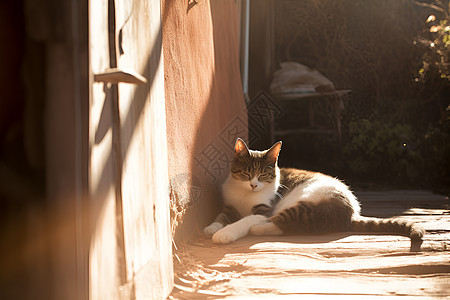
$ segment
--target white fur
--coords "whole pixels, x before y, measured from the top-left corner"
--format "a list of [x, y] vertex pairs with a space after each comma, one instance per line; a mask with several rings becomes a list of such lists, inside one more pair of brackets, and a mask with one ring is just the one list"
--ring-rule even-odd
[[338, 192], [344, 195], [349, 199], [354, 209], [355, 216], [358, 216], [360, 212], [360, 208], [359, 203], [356, 198], [346, 185], [337, 179], [318, 173], [312, 178], [308, 180], [304, 183], [296, 187], [290, 192], [280, 201], [277, 204], [274, 209], [274, 215], [284, 210], [294, 206], [300, 201], [306, 201], [317, 202], [329, 197]]
[[[215, 222], [205, 228], [204, 233], [208, 235], [213, 234], [212, 240], [216, 243], [225, 244], [236, 240], [247, 235], [251, 227], [263, 224], [267, 222], [267, 217], [260, 215], [252, 215], [252, 208], [257, 205], [264, 204], [269, 206], [279, 185], [279, 170], [277, 167], [277, 178], [271, 183], [260, 182], [256, 177], [249, 181], [243, 181], [235, 179], [230, 174], [222, 186], [222, 190], [225, 204], [233, 206], [238, 211], [242, 218], [238, 221], [221, 228], [222, 224]], [[257, 186], [254, 189], [251, 185]]]
[[257, 192], [263, 189], [264, 187], [264, 183], [259, 181], [257, 177], [255, 176], [254, 178], [249, 181], [249, 184], [253, 191], [253, 192]]
[[282, 235], [283, 233], [283, 231], [277, 226], [273, 223], [271, 222], [267, 222], [267, 223], [256, 225], [250, 228], [250, 233], [254, 235]]
[[225, 244], [232, 242], [247, 235], [251, 227], [263, 224], [267, 222], [267, 217], [260, 215], [250, 215], [245, 217], [234, 223], [228, 225], [218, 231], [213, 235], [212, 239], [214, 243]]
[[[277, 167], [277, 179], [270, 183], [264, 183], [254, 178], [252, 181], [243, 181], [234, 179], [230, 174], [222, 186], [222, 191], [225, 204], [232, 205], [239, 213], [242, 217], [250, 215], [253, 207], [260, 204], [264, 204], [270, 206], [271, 201], [274, 197], [276, 191], [279, 185], [279, 170]], [[251, 183], [257, 184], [257, 188], [253, 189], [250, 184]]]
[[[247, 235], [250, 232], [255, 235], [279, 235], [283, 233], [281, 229], [274, 224], [268, 221], [266, 217], [261, 215], [252, 215], [252, 208], [257, 205], [262, 204], [270, 206], [271, 202], [279, 186], [280, 171], [276, 166], [276, 180], [268, 184], [260, 182], [256, 177], [249, 181], [243, 181], [235, 179], [230, 175], [226, 180], [222, 186], [222, 190], [225, 204], [233, 206], [239, 213], [243, 217], [238, 221], [224, 227], [219, 222], [214, 222], [204, 229], [205, 234], [209, 235], [213, 234], [212, 238], [213, 242], [223, 244], [229, 243]], [[333, 197], [337, 192], [349, 199], [354, 210], [354, 218], [359, 217], [360, 209], [359, 203], [356, 198], [346, 185], [337, 179], [323, 174], [317, 173], [314, 177], [296, 187], [280, 200], [274, 208], [273, 215], [294, 206], [300, 201], [308, 201], [317, 202], [329, 197]], [[251, 184], [257, 187], [252, 188]]]
[[223, 228], [224, 226], [224, 225], [218, 222], [213, 222], [213, 223], [203, 229], [203, 231], [207, 236], [211, 236], [219, 230]]

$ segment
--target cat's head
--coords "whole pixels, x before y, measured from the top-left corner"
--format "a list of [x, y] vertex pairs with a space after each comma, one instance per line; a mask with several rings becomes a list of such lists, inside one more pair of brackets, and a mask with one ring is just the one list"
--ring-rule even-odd
[[238, 138], [235, 144], [234, 151], [234, 157], [231, 164], [231, 176], [236, 180], [241, 181], [244, 187], [250, 191], [258, 192], [266, 186], [275, 182], [279, 173], [277, 163], [278, 157], [281, 147], [281, 141], [274, 144], [270, 149], [263, 151], [250, 150], [242, 139]]

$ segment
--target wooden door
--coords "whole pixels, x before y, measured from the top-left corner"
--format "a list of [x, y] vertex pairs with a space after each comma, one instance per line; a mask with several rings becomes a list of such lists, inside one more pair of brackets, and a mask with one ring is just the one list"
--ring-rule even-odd
[[90, 65], [92, 78], [90, 108], [90, 210], [92, 236], [90, 245], [90, 299], [161, 299], [167, 297], [172, 285], [172, 268], [168, 186], [166, 131], [161, 34], [160, 2], [156, 0], [98, 0], [90, 2]]

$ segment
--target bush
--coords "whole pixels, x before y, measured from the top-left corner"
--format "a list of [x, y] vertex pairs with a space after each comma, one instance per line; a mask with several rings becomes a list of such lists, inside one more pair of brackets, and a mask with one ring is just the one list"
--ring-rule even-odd
[[410, 125], [406, 124], [390, 124], [380, 120], [359, 119], [359, 120], [351, 121], [348, 126], [348, 137], [343, 146], [343, 153], [346, 166], [352, 174], [358, 177], [362, 177], [372, 180], [389, 182], [393, 180], [397, 183], [409, 183], [414, 181], [418, 176], [417, 164], [420, 156], [415, 143], [416, 137]]
[[449, 195], [450, 193], [450, 108], [448, 107], [445, 115], [442, 121], [435, 126], [429, 128], [422, 138], [420, 148], [420, 153], [423, 159], [421, 167], [422, 174], [422, 180], [425, 181], [428, 186], [432, 187], [437, 191]]

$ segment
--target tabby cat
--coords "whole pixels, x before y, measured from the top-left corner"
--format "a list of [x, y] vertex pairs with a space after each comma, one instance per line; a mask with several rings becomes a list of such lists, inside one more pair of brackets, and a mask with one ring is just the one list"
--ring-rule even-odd
[[425, 230], [413, 223], [394, 219], [385, 219], [364, 217], [360, 215], [360, 203], [346, 185], [337, 179], [321, 173], [289, 168], [278, 168], [277, 163], [282, 142], [277, 142], [270, 149], [263, 151], [250, 150], [242, 139], [238, 138], [235, 144], [230, 174], [222, 186], [222, 190], [224, 201], [223, 211], [218, 215], [212, 224], [204, 228], [204, 233], [212, 238], [214, 243], [227, 244], [247, 235], [249, 232], [254, 235], [280, 235], [284, 233], [309, 234], [317, 234], [337, 232], [361, 232], [382, 233], [406, 236], [411, 239], [411, 251], [419, 251]]

